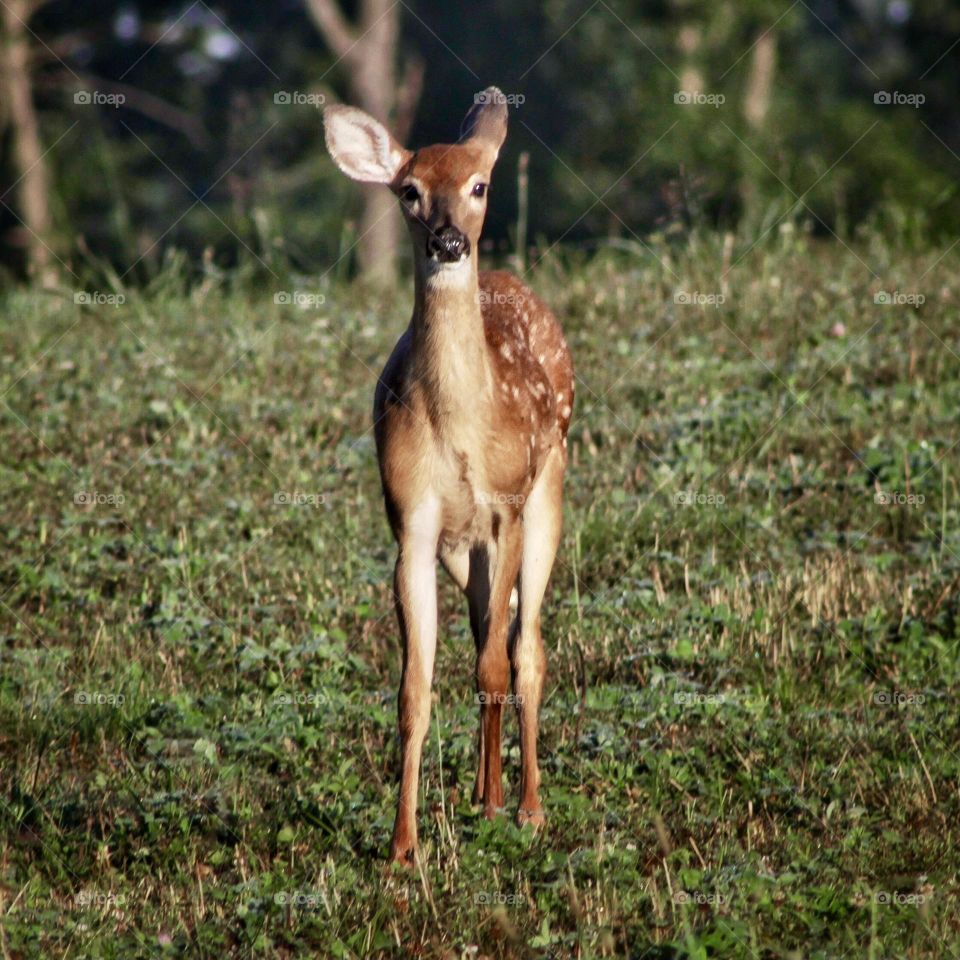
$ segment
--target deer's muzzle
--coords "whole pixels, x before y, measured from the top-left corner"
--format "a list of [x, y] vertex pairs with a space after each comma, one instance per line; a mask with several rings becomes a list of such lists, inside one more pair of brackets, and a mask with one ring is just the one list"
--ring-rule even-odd
[[430, 234], [427, 241], [427, 256], [444, 263], [455, 263], [470, 253], [470, 240], [459, 230], [451, 225]]

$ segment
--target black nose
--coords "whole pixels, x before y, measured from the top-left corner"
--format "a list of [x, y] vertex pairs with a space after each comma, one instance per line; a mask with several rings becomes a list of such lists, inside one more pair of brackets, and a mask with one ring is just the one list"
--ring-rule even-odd
[[469, 253], [470, 247], [469, 240], [456, 227], [447, 226], [431, 234], [427, 242], [427, 255], [443, 262], [450, 263], [458, 261], [465, 255]]

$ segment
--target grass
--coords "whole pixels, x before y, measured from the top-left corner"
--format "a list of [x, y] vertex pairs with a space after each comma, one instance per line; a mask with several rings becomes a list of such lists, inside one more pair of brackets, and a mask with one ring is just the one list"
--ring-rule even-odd
[[[708, 236], [580, 261], [552, 254], [530, 279], [563, 319], [579, 373], [563, 542], [544, 610], [550, 664], [540, 738], [548, 827], [536, 838], [470, 808], [476, 717], [471, 643], [462, 602], [444, 579], [433, 713], [421, 786], [421, 869], [408, 876], [383, 873], [395, 798], [398, 644], [390, 595], [393, 547], [383, 514], [368, 418], [375, 376], [408, 316], [410, 291], [385, 300], [355, 288], [272, 280], [252, 290], [225, 278], [187, 288], [172, 272], [118, 304], [78, 305], [24, 289], [4, 294], [0, 350], [0, 957], [322, 957], [941, 958], [960, 954], [958, 689], [960, 335], [955, 322], [960, 285], [956, 251], [913, 252], [864, 234], [852, 248], [783, 230], [757, 246]], [[518, 731], [509, 717], [505, 742], [508, 803], [517, 803]], [[305, 308], [273, 301], [279, 288], [324, 295]], [[924, 304], [874, 302], [879, 290], [925, 295]]]

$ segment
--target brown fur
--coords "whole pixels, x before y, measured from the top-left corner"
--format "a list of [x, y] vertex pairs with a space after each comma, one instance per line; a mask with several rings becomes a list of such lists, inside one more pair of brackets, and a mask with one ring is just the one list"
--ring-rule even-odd
[[[476, 252], [486, 208], [484, 192], [506, 132], [506, 107], [493, 87], [467, 115], [463, 142], [406, 151], [375, 120], [351, 108], [331, 107], [324, 113], [328, 146], [337, 164], [354, 179], [389, 185], [400, 198], [415, 253], [415, 304], [410, 326], [398, 342], [378, 382], [374, 404], [375, 437], [388, 516], [399, 547], [394, 583], [404, 657], [399, 703], [402, 760], [400, 794], [390, 858], [409, 865], [416, 851], [416, 797], [422, 746], [427, 729], [437, 626], [435, 566], [438, 556], [467, 596], [477, 655], [476, 675], [480, 717], [475, 798], [492, 817], [503, 804], [500, 746], [501, 713], [512, 673], [521, 733], [521, 793], [518, 822], [542, 824], [536, 752], [537, 723], [545, 670], [539, 611], [560, 535], [563, 477], [575, 382], [570, 354], [555, 316], [519, 279], [503, 271], [478, 273]], [[458, 251], [438, 253], [436, 243], [452, 230]], [[518, 589], [517, 618], [511, 616], [511, 596]]]
[[[473, 396], [460, 394], [444, 405], [436, 371], [419, 367], [413, 358], [414, 321], [395, 346], [377, 385], [374, 406], [375, 434], [388, 512], [395, 535], [399, 536], [403, 501], [417, 499], [424, 471], [423, 457], [442, 458], [445, 445], [454, 453], [457, 467], [468, 468], [472, 456], [482, 459], [482, 475], [489, 478], [491, 490], [517, 516], [551, 448], [565, 447], [575, 389], [570, 353], [556, 319], [550, 311], [518, 278], [504, 271], [479, 273], [480, 305], [485, 349], [492, 366], [494, 388]], [[466, 468], [459, 470], [442, 500], [448, 505], [442, 537], [449, 545], [470, 538], [477, 511]], [[447, 428], [454, 404], [463, 407], [456, 412], [476, 421], [468, 436], [476, 442], [474, 451], [466, 451]]]

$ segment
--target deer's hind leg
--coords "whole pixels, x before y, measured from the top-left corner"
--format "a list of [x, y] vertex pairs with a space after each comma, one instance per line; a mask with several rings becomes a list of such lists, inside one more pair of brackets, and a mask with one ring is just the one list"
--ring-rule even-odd
[[518, 575], [522, 548], [522, 528], [518, 519], [501, 518], [498, 532], [488, 548], [480, 547], [471, 556], [471, 577], [467, 587], [471, 605], [481, 611], [476, 676], [478, 697], [480, 704], [480, 752], [475, 800], [482, 801], [485, 816], [490, 820], [503, 806], [503, 794], [501, 760], [501, 721], [510, 678], [509, 635], [511, 622], [510, 595]]
[[[467, 595], [471, 566], [471, 549], [467, 546], [460, 546], [453, 550], [445, 549], [441, 551], [440, 556], [441, 563], [451, 578], [463, 592]], [[519, 595], [515, 586], [511, 591], [510, 600], [510, 607], [514, 610], [518, 609]]]
[[[496, 543], [486, 545], [462, 545], [452, 550], [442, 550], [440, 556], [442, 565], [467, 598], [471, 631], [474, 640], [476, 655], [479, 661], [484, 644], [487, 629], [493, 579], [497, 558]], [[484, 704], [480, 702], [480, 719], [477, 742], [477, 770], [472, 799], [473, 804], [482, 804], [485, 800], [486, 765], [486, 745], [484, 731]], [[513, 587], [510, 595], [509, 606], [512, 611], [518, 603], [518, 591]], [[482, 692], [478, 675], [477, 684], [478, 701]]]
[[511, 653], [513, 680], [520, 730], [521, 766], [521, 786], [517, 822], [521, 826], [527, 823], [537, 826], [542, 824], [544, 816], [539, 796], [540, 776], [537, 758], [538, 719], [546, 670], [546, 660], [540, 626], [540, 610], [560, 539], [562, 516], [562, 485], [566, 459], [559, 448], [554, 448], [524, 507], [522, 557], [520, 579], [519, 625]]

